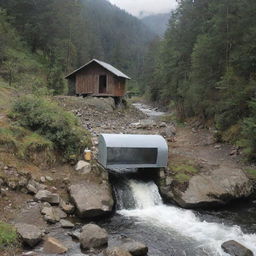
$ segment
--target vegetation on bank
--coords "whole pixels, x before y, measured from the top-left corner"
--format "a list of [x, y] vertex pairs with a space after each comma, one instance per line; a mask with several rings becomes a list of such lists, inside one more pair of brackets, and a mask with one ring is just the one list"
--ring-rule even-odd
[[177, 182], [181, 184], [185, 183], [189, 181], [191, 177], [199, 173], [200, 169], [195, 163], [191, 161], [179, 160], [174, 160], [169, 163], [169, 168], [172, 174], [172, 178]]
[[256, 2], [248, 0], [223, 1], [199, 0], [195, 1], [185, 0], [179, 2], [179, 6], [173, 13], [164, 39], [153, 43], [149, 49], [144, 68], [142, 90], [150, 100], [167, 106], [174, 104], [179, 119], [183, 120], [195, 116], [203, 122], [211, 121], [219, 132], [219, 139], [226, 141], [230, 141], [243, 147], [246, 157], [250, 160], [256, 160], [256, 134], [255, 130], [256, 112], [256, 100], [255, 96], [256, 80], [256, 47], [253, 42], [256, 35], [256, 22], [254, 15], [256, 8]]
[[54, 148], [66, 161], [76, 161], [85, 148], [91, 146], [90, 136], [88, 132], [80, 126], [76, 117], [71, 113], [65, 111], [55, 103], [45, 98], [35, 97], [32, 95], [27, 95], [18, 98], [13, 105], [9, 116], [15, 124], [26, 129], [28, 129], [33, 132], [27, 136], [24, 129], [20, 128], [9, 128], [6, 130], [2, 130], [3, 133], [9, 134], [10, 142], [14, 146], [19, 135], [23, 136], [21, 140], [21, 144], [18, 148], [18, 152], [23, 156], [28, 156], [34, 150], [43, 150], [47, 155], [52, 156], [51, 152]]
[[8, 249], [12, 248], [16, 248], [18, 245], [18, 236], [14, 227], [9, 224], [2, 222], [0, 222], [0, 249], [2, 252]]

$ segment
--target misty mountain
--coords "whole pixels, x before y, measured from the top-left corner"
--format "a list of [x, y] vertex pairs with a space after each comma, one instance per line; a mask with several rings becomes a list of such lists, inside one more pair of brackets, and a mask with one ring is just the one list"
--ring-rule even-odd
[[143, 23], [155, 33], [160, 36], [163, 36], [167, 28], [169, 21], [170, 17], [170, 13], [166, 13], [162, 14], [156, 14], [147, 16], [141, 19]]

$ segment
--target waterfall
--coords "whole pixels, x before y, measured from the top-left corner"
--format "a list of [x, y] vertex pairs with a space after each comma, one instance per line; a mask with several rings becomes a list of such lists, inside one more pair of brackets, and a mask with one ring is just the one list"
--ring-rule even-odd
[[256, 234], [244, 234], [239, 226], [228, 226], [218, 223], [202, 221], [197, 217], [193, 211], [179, 208], [175, 206], [168, 206], [163, 203], [156, 184], [152, 181], [147, 182], [135, 179], [129, 179], [122, 176], [115, 185], [118, 213], [127, 218], [133, 218], [136, 220], [153, 226], [171, 234], [178, 234], [185, 239], [189, 239], [194, 242], [195, 246], [202, 248], [205, 252], [205, 255], [224, 256], [228, 255], [220, 248], [222, 243], [229, 240], [234, 240], [242, 244], [253, 251], [256, 255]]

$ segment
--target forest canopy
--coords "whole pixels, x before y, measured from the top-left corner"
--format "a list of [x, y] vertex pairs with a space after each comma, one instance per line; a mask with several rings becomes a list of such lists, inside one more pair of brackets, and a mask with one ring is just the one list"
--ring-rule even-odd
[[[256, 88], [256, 22], [255, 18], [256, 10], [256, 2], [252, 0], [181, 0], [177, 9], [173, 13], [164, 39], [154, 45], [148, 52], [144, 69], [145, 70], [142, 88], [146, 93], [151, 101], [160, 102], [165, 105], [175, 106], [179, 119], [184, 120], [191, 117], [196, 117], [204, 122], [211, 120], [219, 132], [220, 139], [234, 142], [246, 147], [246, 153], [249, 158], [256, 159], [256, 128], [255, 124], [256, 118], [255, 114], [256, 104], [255, 98]], [[243, 140], [239, 135], [243, 134]]]
[[[63, 79], [64, 75], [84, 64], [94, 58], [100, 59], [110, 63], [132, 76], [136, 84], [138, 76], [142, 71], [141, 69], [147, 45], [156, 35], [136, 18], [123, 11], [104, 0], [7, 0], [0, 0], [1, 16], [15, 31], [16, 36], [25, 46], [44, 66], [48, 87], [53, 90], [56, 94], [63, 93], [65, 83]], [[3, 55], [0, 59], [5, 59]]]

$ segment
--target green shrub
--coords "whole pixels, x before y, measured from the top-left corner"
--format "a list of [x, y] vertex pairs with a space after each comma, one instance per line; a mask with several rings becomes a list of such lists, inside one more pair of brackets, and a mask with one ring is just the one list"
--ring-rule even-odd
[[248, 160], [252, 160], [255, 161], [256, 159], [256, 100], [252, 101], [249, 103], [251, 111], [250, 116], [244, 120], [242, 132], [243, 138], [244, 139], [240, 140], [240, 144], [243, 148], [244, 146], [244, 152]]
[[7, 247], [13, 247], [17, 246], [18, 242], [18, 236], [14, 227], [6, 223], [0, 222], [0, 250], [1, 250]]
[[55, 159], [53, 143], [45, 138], [39, 135], [19, 126], [8, 126], [4, 128], [0, 128], [0, 151], [3, 150], [6, 152], [10, 152], [15, 154], [19, 158], [24, 160], [28, 160], [36, 164], [40, 164], [44, 162], [50, 165], [55, 162]]
[[73, 114], [65, 111], [56, 104], [48, 100], [39, 97], [35, 97], [32, 95], [28, 95], [18, 99], [14, 104], [11, 112], [9, 115], [12, 119], [16, 120], [18, 124], [35, 132], [53, 143], [55, 149], [63, 154], [64, 159], [69, 160], [77, 159], [84, 149], [86, 147], [90, 146], [90, 141], [88, 132], [80, 127], [76, 118]]
[[0, 152], [2, 148], [4, 151], [11, 152], [16, 152], [18, 148], [18, 143], [15, 137], [10, 129], [6, 128], [0, 128]]

